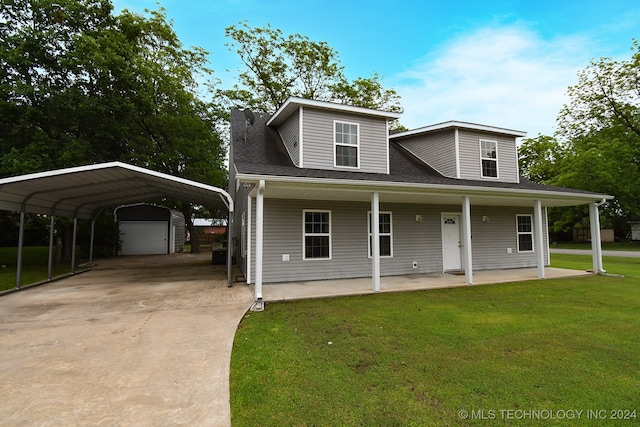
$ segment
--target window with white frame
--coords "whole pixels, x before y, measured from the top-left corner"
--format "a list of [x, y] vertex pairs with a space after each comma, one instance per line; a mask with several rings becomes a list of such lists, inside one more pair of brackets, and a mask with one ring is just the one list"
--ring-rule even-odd
[[481, 169], [482, 177], [494, 178], [498, 177], [497, 143], [498, 142], [490, 140], [486, 140], [480, 139], [481, 165]]
[[358, 168], [359, 166], [359, 124], [336, 121], [334, 121], [334, 135], [335, 157], [335, 166], [343, 167]]
[[531, 252], [534, 250], [533, 243], [533, 224], [532, 215], [516, 215], [517, 223], [517, 247], [518, 252]]
[[331, 259], [331, 211], [303, 210], [303, 259]]
[[[392, 221], [392, 212], [379, 212], [379, 231], [380, 253], [380, 257], [392, 257], [393, 255]], [[371, 220], [372, 218], [370, 210], [368, 214], [369, 257], [372, 257], [372, 231]]]

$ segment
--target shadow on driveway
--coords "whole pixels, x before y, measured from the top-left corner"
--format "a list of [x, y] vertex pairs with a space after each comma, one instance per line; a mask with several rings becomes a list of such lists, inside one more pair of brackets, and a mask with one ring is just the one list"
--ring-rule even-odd
[[253, 302], [252, 294], [244, 282], [229, 289], [226, 285], [226, 267], [210, 265], [210, 252], [198, 255], [184, 254], [126, 257], [97, 261], [93, 271], [0, 298], [0, 425], [229, 425], [229, 364], [233, 340], [238, 323]]

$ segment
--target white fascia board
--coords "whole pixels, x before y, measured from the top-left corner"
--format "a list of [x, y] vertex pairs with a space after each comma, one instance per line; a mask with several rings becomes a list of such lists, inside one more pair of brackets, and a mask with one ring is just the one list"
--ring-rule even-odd
[[309, 107], [365, 115], [389, 119], [398, 119], [401, 115], [397, 113], [354, 106], [325, 101], [321, 101], [296, 97], [289, 97], [280, 107], [266, 123], [267, 126], [278, 125], [283, 121], [299, 107]]
[[528, 133], [522, 131], [485, 125], [458, 121], [448, 121], [398, 133], [389, 136], [393, 139], [446, 129], [453, 128], [458, 128], [483, 131], [508, 135], [516, 137], [525, 137]]
[[452, 194], [486, 196], [494, 195], [523, 197], [532, 200], [537, 198], [582, 200], [586, 203], [614, 199], [612, 195], [598, 194], [588, 194], [567, 192], [547, 191], [493, 187], [482, 187], [463, 185], [451, 185], [395, 182], [385, 181], [369, 181], [323, 178], [294, 177], [265, 175], [240, 174], [239, 179], [245, 182], [255, 183], [261, 181], [279, 183], [289, 183], [340, 186], [348, 187], [352, 190], [356, 187], [363, 187], [363, 190], [370, 191], [377, 189], [381, 191], [391, 188], [413, 190], [427, 190], [443, 194]]

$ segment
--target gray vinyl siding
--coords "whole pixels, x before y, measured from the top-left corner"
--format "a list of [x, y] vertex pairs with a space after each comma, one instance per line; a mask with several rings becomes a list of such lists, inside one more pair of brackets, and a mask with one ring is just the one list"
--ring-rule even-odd
[[[330, 201], [312, 201], [264, 199], [264, 238], [263, 283], [270, 283], [365, 277], [371, 277], [371, 259], [368, 255], [368, 238], [367, 219], [371, 204]], [[381, 257], [381, 276], [429, 273], [441, 273], [443, 268], [442, 253], [441, 212], [461, 212], [461, 205], [446, 206], [436, 205], [398, 204], [381, 203], [380, 210], [392, 212], [393, 224], [393, 258]], [[517, 253], [516, 214], [534, 214], [531, 208], [471, 206], [473, 270], [482, 270], [536, 267], [536, 252]], [[302, 211], [306, 210], [331, 210], [331, 234], [332, 256], [330, 260], [303, 260], [303, 218]], [[255, 278], [255, 203], [252, 203], [251, 259], [252, 283]], [[547, 257], [547, 240], [546, 233], [542, 247]], [[289, 261], [282, 261], [282, 254], [289, 254]], [[422, 215], [422, 222], [416, 221], [416, 215]], [[489, 217], [489, 222], [483, 222], [483, 216]], [[535, 241], [535, 252], [541, 248]], [[417, 262], [418, 268], [412, 268], [413, 261]], [[507, 248], [512, 248], [512, 254], [507, 254]]]
[[[537, 250], [543, 250], [545, 255], [545, 264], [547, 259], [548, 243], [548, 232], [543, 232], [542, 246], [535, 239], [535, 221], [533, 208], [476, 206], [471, 209], [472, 246], [473, 270], [486, 270], [533, 267], [537, 266]], [[517, 244], [516, 215], [532, 215], [534, 231], [534, 252], [517, 252]], [[543, 230], [547, 230], [546, 219], [543, 214]], [[488, 218], [487, 222], [482, 221], [484, 216]], [[511, 253], [508, 253], [508, 248], [511, 248]]]
[[[507, 182], [518, 182], [518, 170], [517, 151], [515, 138], [502, 135], [459, 129], [460, 179], [468, 179]], [[480, 145], [480, 139], [492, 140], [497, 142], [498, 178], [483, 178], [481, 172]]]
[[278, 127], [278, 131], [283, 141], [287, 151], [293, 162], [296, 166], [300, 167], [299, 156], [300, 151], [299, 149], [300, 137], [299, 132], [300, 110], [298, 110], [290, 116]]
[[449, 177], [456, 178], [456, 162], [455, 139], [455, 130], [445, 130], [428, 134], [416, 135], [398, 140], [398, 143], [418, 158], [430, 166], [443, 175]]
[[[388, 173], [388, 138], [386, 120], [382, 118], [375, 118], [354, 114], [305, 108], [303, 115], [303, 164], [305, 168], [320, 169], [357, 171], [375, 173]], [[358, 169], [350, 168], [335, 167], [334, 128], [334, 120], [359, 124], [359, 149], [360, 163]]]
[[[251, 188], [246, 188], [241, 185], [238, 190], [234, 203], [234, 244], [233, 249], [235, 252], [238, 266], [246, 278], [247, 270], [247, 253], [242, 253], [242, 214], [245, 213], [247, 222], [246, 225], [247, 235], [250, 226], [249, 222], [248, 201], [248, 194]], [[245, 242], [245, 247], [248, 251], [249, 246], [249, 242]]]

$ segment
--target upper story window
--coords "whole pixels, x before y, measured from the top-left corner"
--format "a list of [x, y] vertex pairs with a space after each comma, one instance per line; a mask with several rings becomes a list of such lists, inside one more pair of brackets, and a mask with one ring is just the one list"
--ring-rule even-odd
[[484, 140], [480, 139], [481, 165], [481, 169], [482, 177], [489, 178], [498, 178], [497, 141], [488, 140]]
[[334, 135], [335, 157], [335, 166], [340, 167], [359, 168], [359, 124], [346, 122], [334, 121]]

